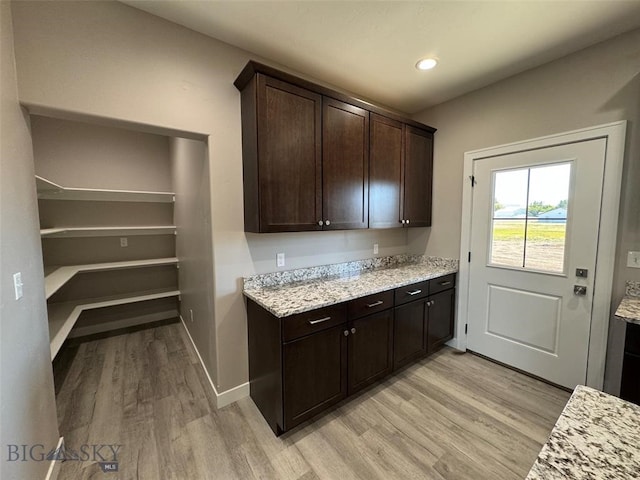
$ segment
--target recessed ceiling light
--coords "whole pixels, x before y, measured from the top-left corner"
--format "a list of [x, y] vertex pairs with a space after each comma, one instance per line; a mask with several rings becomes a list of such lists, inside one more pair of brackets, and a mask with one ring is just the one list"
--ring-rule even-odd
[[415, 66], [418, 70], [428, 70], [432, 69], [438, 64], [438, 60], [435, 58], [430, 57], [432, 58], [425, 58], [418, 61]]

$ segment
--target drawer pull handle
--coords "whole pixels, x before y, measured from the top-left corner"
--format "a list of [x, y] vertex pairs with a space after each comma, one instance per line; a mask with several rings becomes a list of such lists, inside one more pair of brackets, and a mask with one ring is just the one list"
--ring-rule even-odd
[[422, 290], [418, 289], [417, 290], [411, 291], [407, 291], [406, 293], [411, 296], [418, 295], [416, 294], [422, 293]]
[[320, 323], [330, 320], [332, 318], [329, 316], [323, 318], [315, 320], [311, 320], [308, 322], [310, 325], [314, 325]]
[[446, 281], [438, 283], [442, 286], [450, 285], [451, 283], [451, 281]]
[[383, 304], [384, 302], [381, 300], [380, 300], [370, 304], [365, 305], [368, 307], [366, 308], [372, 308]]

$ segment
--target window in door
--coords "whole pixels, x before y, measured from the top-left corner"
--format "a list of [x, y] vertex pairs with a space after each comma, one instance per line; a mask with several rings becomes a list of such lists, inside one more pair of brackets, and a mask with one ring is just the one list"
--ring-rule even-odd
[[572, 162], [564, 162], [541, 166], [493, 171], [493, 203], [492, 226], [490, 230], [490, 265], [557, 273], [564, 273], [564, 265], [568, 213], [569, 207], [568, 203], [571, 180]]

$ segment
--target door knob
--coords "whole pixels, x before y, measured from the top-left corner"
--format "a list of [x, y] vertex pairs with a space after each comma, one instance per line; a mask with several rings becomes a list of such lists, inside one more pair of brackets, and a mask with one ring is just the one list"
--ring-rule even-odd
[[318, 225], [321, 226], [323, 226], [323, 222], [324, 223], [321, 219], [319, 222], [318, 220]]
[[344, 330], [343, 334], [344, 334], [345, 337], [349, 335], [349, 331], [348, 330]]
[[354, 327], [352, 328], [351, 329], [351, 333], [354, 334], [356, 333], [356, 328]]
[[329, 226], [330, 225], [330, 221], [328, 220], [326, 220], [325, 223], [325, 225]]
[[574, 289], [573, 290], [575, 295], [584, 296], [586, 295], [587, 291], [587, 287], [585, 286], [578, 285], [574, 285]]

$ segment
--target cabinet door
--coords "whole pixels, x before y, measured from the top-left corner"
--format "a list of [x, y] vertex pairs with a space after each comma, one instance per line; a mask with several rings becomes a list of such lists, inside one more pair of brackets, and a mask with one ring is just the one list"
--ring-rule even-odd
[[369, 111], [325, 97], [323, 101], [323, 134], [322, 138], [323, 152], [322, 172], [323, 184], [323, 217], [325, 229], [355, 229], [368, 227], [369, 120]]
[[428, 297], [426, 319], [427, 317], [427, 352], [432, 353], [453, 337], [455, 302], [455, 289], [451, 289]]
[[403, 137], [403, 123], [372, 113], [370, 117], [370, 156], [369, 211], [369, 228], [395, 228], [401, 226], [403, 207], [404, 142]]
[[394, 340], [393, 365], [394, 369], [400, 368], [425, 354], [426, 350], [425, 319], [425, 300], [419, 300], [395, 308], [394, 329]]
[[260, 232], [273, 232], [313, 230], [321, 229], [318, 223], [322, 219], [321, 122], [321, 96], [309, 91], [263, 75], [258, 75], [258, 175]]
[[315, 333], [283, 345], [283, 392], [284, 430], [288, 430], [311, 417], [331, 405], [346, 397], [347, 393], [347, 336], [345, 336], [346, 326], [343, 325]]
[[405, 128], [405, 162], [404, 185], [404, 218], [408, 227], [422, 227], [431, 225], [432, 189], [433, 147], [433, 134], [408, 125]]
[[385, 311], [355, 320], [350, 323], [348, 347], [349, 367], [348, 377], [349, 381], [349, 394], [356, 392], [392, 371], [393, 308]]
[[623, 367], [620, 394], [620, 398], [640, 405], [640, 355], [627, 352], [624, 353]]

